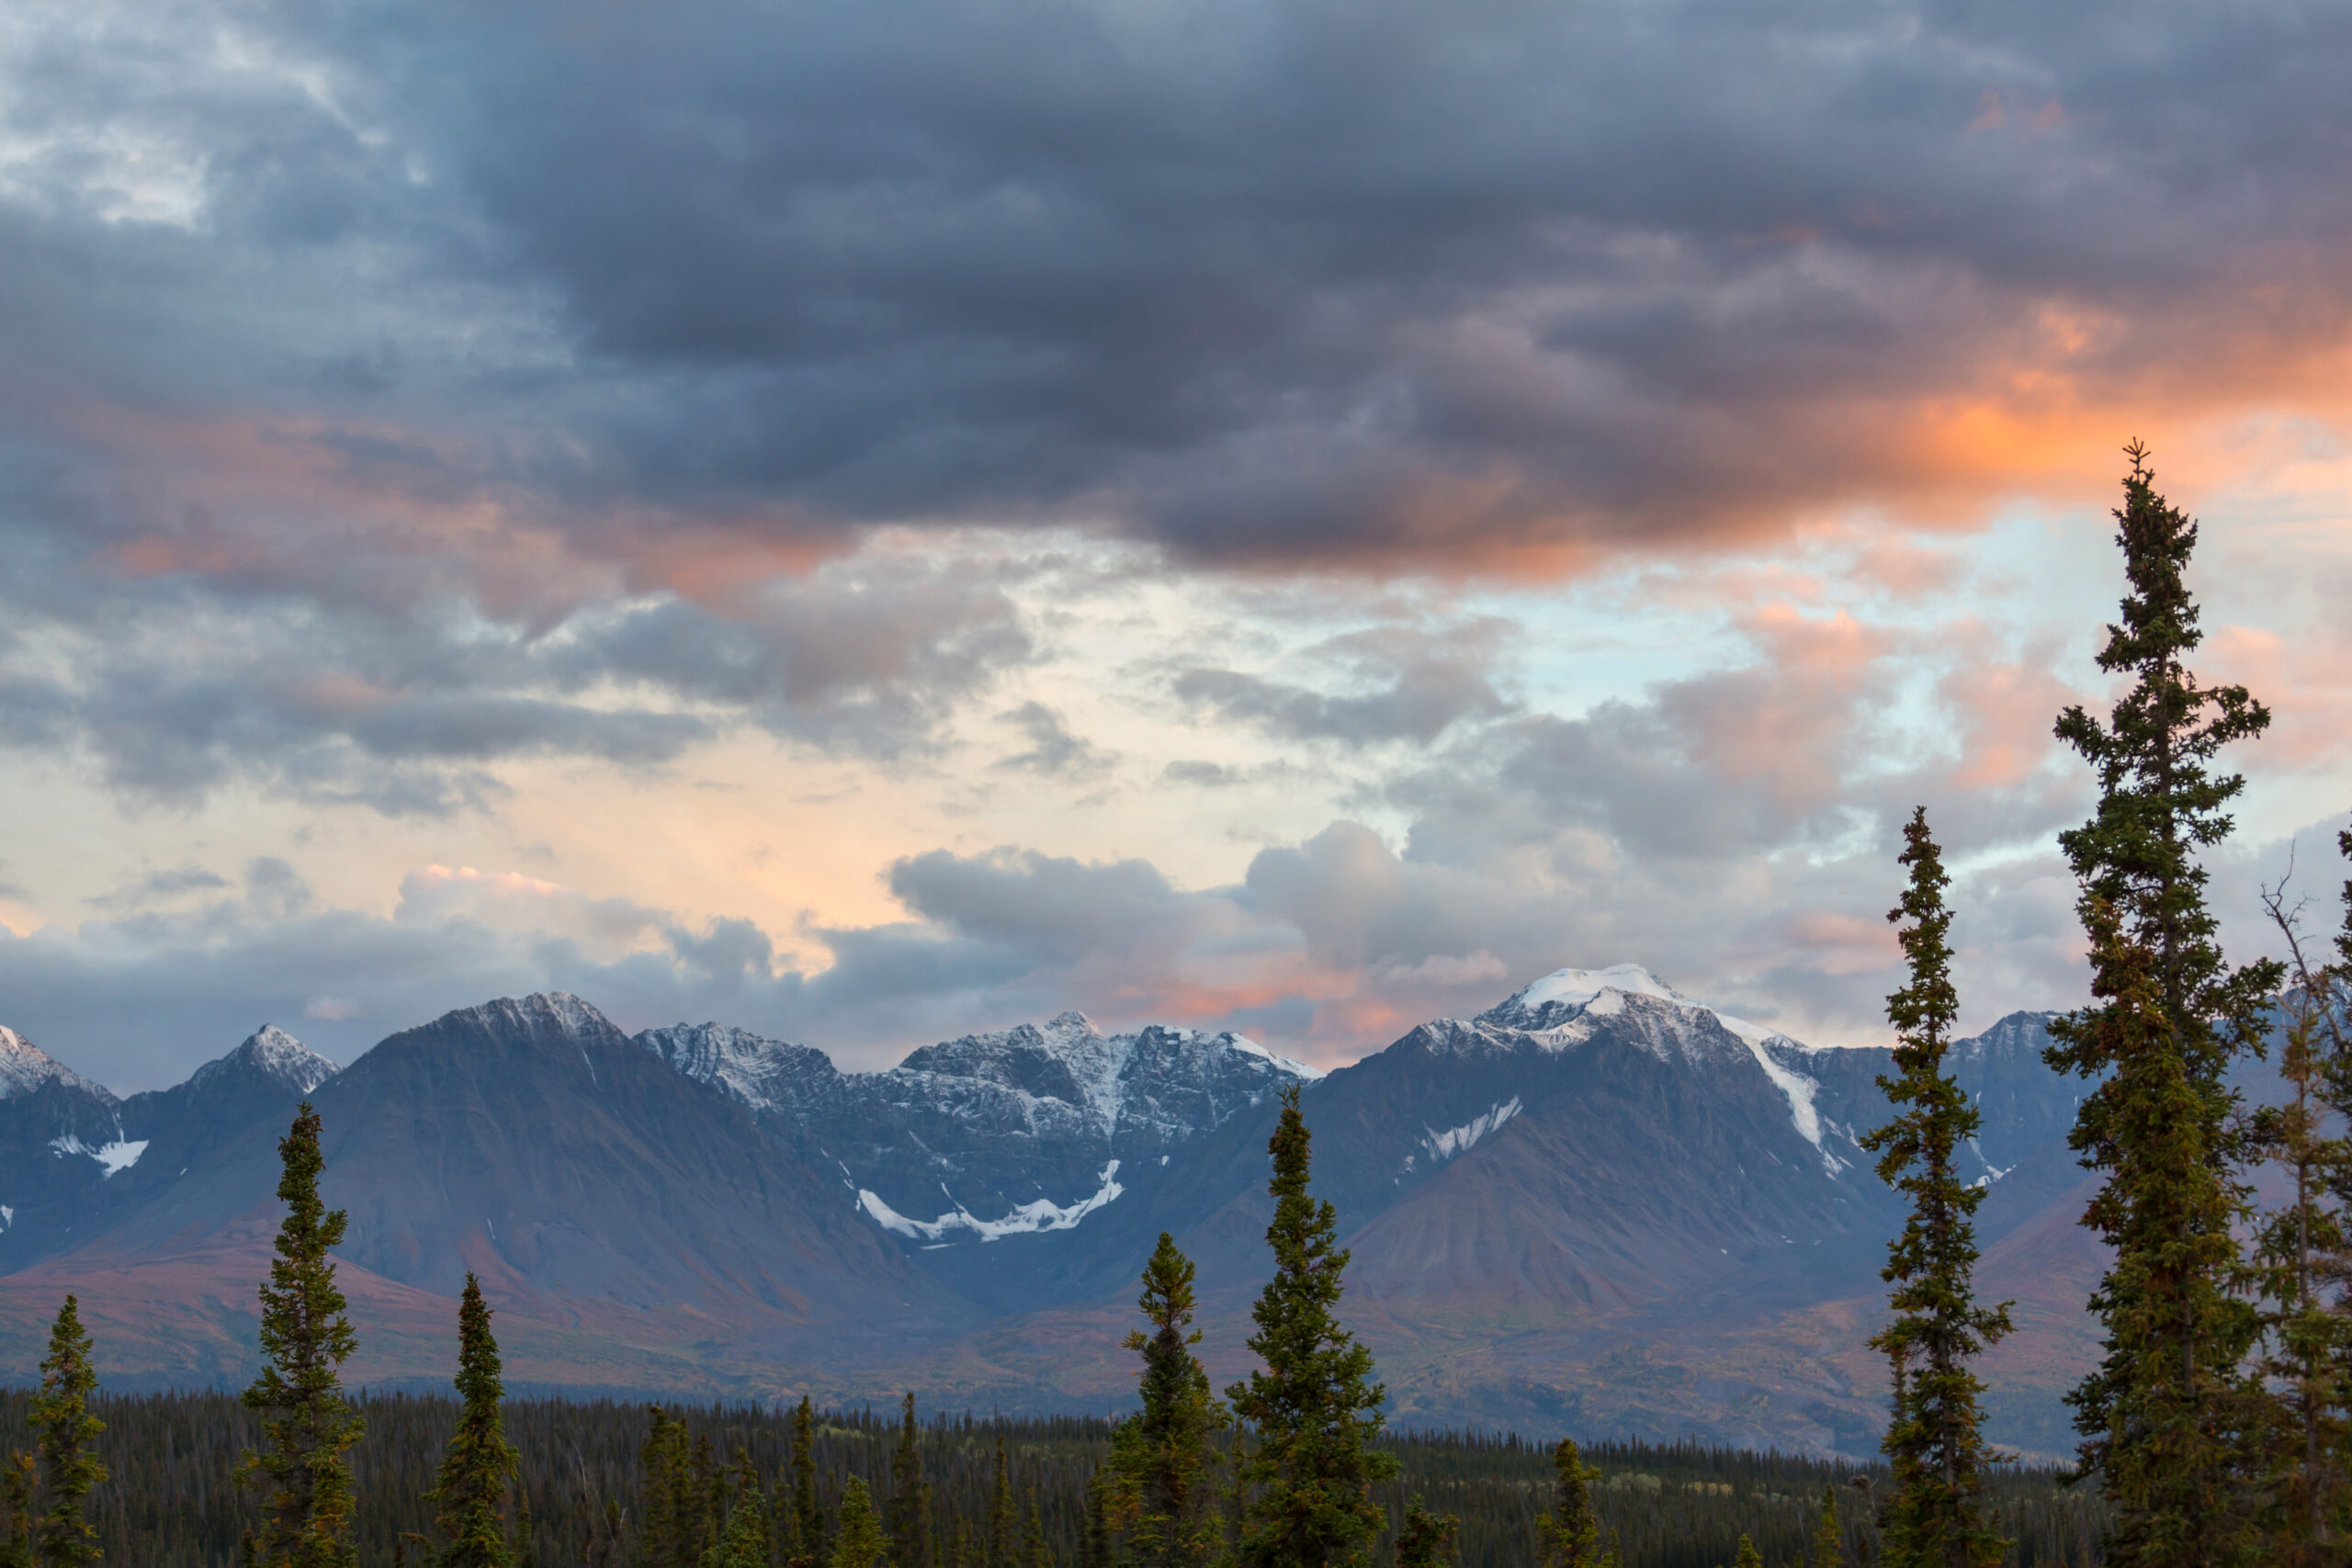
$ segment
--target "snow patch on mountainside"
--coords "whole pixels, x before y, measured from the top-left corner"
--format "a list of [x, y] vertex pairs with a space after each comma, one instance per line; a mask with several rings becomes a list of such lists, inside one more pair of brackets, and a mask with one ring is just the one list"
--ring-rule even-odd
[[1509, 1101], [1498, 1104], [1467, 1123], [1442, 1132], [1429, 1128], [1421, 1145], [1435, 1161], [1450, 1160], [1473, 1146], [1487, 1134], [1498, 1129], [1523, 1110], [1521, 1098], [1515, 1095]]
[[993, 1242], [1012, 1235], [1074, 1229], [1084, 1217], [1118, 1198], [1125, 1190], [1115, 1179], [1120, 1160], [1108, 1160], [1100, 1177], [1102, 1186], [1091, 1195], [1073, 1205], [1061, 1206], [1043, 1198], [1017, 1206], [1002, 1220], [986, 1221], [972, 1215], [959, 1204], [933, 1222], [916, 1221], [899, 1213], [870, 1190], [858, 1189], [857, 1204], [885, 1228], [912, 1239], [936, 1244], [952, 1232], [967, 1230], [984, 1242]]
[[51, 1140], [48, 1146], [60, 1157], [74, 1155], [86, 1156], [98, 1163], [106, 1179], [135, 1165], [148, 1145], [149, 1140], [128, 1141], [118, 1139], [95, 1147], [86, 1144], [77, 1135], [71, 1133]]

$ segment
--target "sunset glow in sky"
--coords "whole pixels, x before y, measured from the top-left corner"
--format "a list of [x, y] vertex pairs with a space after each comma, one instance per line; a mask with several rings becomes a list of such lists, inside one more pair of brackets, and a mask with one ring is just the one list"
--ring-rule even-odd
[[2122, 585], [2109, 522], [2130, 436], [2153, 445], [2159, 488], [2201, 520], [2202, 676], [2247, 682], [2277, 715], [2213, 883], [2236, 956], [2265, 949], [2254, 893], [2287, 869], [2328, 900], [2352, 780], [2352, 20], [2344, 7], [1080, 1], [346, 6], [35, 1], [0, 22], [0, 1020], [120, 1091], [168, 1084], [268, 1020], [343, 1061], [390, 1032], [494, 995], [571, 988], [629, 1026], [718, 1018], [880, 1066], [919, 1043], [1080, 1008], [1102, 1022], [1226, 1026], [1329, 1066], [1564, 965], [1641, 962], [1684, 991], [1821, 1044], [1883, 1040], [1900, 819], [1924, 802], [1955, 866], [1967, 1023], [2080, 998], [2079, 935], [2053, 834], [2088, 810], [2086, 775], [2049, 737], [2059, 707], [2109, 695], [2091, 657]]

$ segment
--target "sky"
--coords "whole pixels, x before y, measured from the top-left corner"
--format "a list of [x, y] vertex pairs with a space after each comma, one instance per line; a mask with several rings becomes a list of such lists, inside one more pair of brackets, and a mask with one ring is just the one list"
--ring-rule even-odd
[[1822, 1045], [1883, 1043], [1901, 821], [1924, 804], [1951, 863], [1965, 1025], [2083, 998], [2082, 944], [2056, 834], [2089, 810], [2087, 774], [2050, 736], [2060, 708], [2114, 697], [2093, 659], [2122, 586], [2111, 525], [2130, 438], [2149, 443], [2159, 490], [2199, 518], [2200, 677], [2249, 684], [2276, 722], [2227, 759], [2247, 777], [2235, 835], [2209, 862], [2233, 956], [2269, 951], [2256, 895], [2290, 870], [2328, 926], [2352, 770], [2352, 12], [2339, 6], [1249, 0], [300, 4], [29, 0], [0, 10], [0, 1020], [120, 1092], [165, 1086], [271, 1021], [339, 1060], [450, 1008], [541, 988], [575, 990], [628, 1028], [715, 1018], [879, 1067], [921, 1043], [1060, 1013], [1229, 1029], [1329, 1066], [1564, 966], [1640, 962], [1685, 992]]

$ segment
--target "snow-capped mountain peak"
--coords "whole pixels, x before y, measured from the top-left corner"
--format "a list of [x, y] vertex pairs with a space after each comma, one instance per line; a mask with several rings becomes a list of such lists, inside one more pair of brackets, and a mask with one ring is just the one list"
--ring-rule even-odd
[[1606, 1016], [1619, 1010], [1624, 998], [1641, 997], [1711, 1016], [1727, 1031], [1753, 1048], [1766, 1041], [1786, 1039], [1777, 1031], [1762, 1027], [1682, 995], [1639, 964], [1624, 963], [1596, 970], [1564, 968], [1543, 976], [1477, 1017], [1479, 1021], [1537, 1032], [1558, 1027], [1587, 1012]]
[[743, 1102], [756, 1115], [806, 1109], [819, 1093], [840, 1077], [829, 1057], [814, 1048], [769, 1038], [732, 1026], [708, 1022], [697, 1025], [680, 1024], [643, 1031], [634, 1040], [690, 1079], [719, 1088]]
[[239, 1068], [256, 1073], [299, 1095], [307, 1095], [339, 1070], [336, 1065], [273, 1024], [266, 1024], [228, 1055], [198, 1067], [187, 1081], [191, 1087], [202, 1086]]
[[13, 1028], [0, 1024], [0, 1101], [33, 1090], [47, 1083], [57, 1080], [85, 1089], [111, 1101], [113, 1097], [100, 1086], [89, 1082], [63, 1066]]
[[1481, 1015], [1476, 1021], [1534, 1032], [1572, 1032], [1577, 1023], [1623, 1012], [1628, 998], [1639, 998], [1690, 1014], [1705, 1015], [1738, 1042], [1788, 1102], [1792, 1125], [1828, 1162], [1833, 1175], [1842, 1164], [1823, 1144], [1823, 1126], [1815, 1104], [1817, 1083], [1796, 1065], [1809, 1049], [1785, 1035], [1683, 996], [1638, 964], [1626, 963], [1598, 970], [1565, 968], [1543, 976]]

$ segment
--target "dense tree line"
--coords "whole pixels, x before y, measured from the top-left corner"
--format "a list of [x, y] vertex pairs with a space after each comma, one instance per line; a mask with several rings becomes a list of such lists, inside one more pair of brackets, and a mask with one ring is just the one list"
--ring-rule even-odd
[[[1825, 1488], [1837, 1492], [1850, 1564], [1876, 1562], [1867, 1494], [1851, 1483], [1866, 1476], [1882, 1494], [1889, 1484], [1884, 1468], [1692, 1444], [1597, 1442], [1581, 1450], [1600, 1474], [1590, 1492], [1604, 1541], [1616, 1540], [1627, 1568], [1722, 1568], [1746, 1533], [1772, 1564], [1795, 1563], [1810, 1540]], [[243, 1533], [260, 1521], [256, 1498], [235, 1482], [235, 1461], [260, 1438], [255, 1419], [232, 1393], [98, 1397], [92, 1408], [106, 1426], [95, 1447], [108, 1477], [90, 1495], [89, 1517], [106, 1562], [155, 1568], [234, 1568]], [[517, 1559], [549, 1568], [592, 1563], [608, 1504], [625, 1517], [616, 1568], [640, 1562], [646, 1405], [532, 1399], [503, 1404], [504, 1431], [520, 1456], [513, 1503], [529, 1507], [530, 1537], [514, 1536]], [[1100, 1417], [998, 1418], [961, 1414], [925, 1421], [920, 1433], [935, 1540], [979, 1535], [988, 1518], [997, 1440], [1004, 1438], [1016, 1497], [1036, 1491], [1047, 1551], [1060, 1568], [1082, 1564], [1090, 1482], [1113, 1448], [1114, 1423]], [[1537, 1517], [1553, 1507], [1554, 1448], [1508, 1436], [1413, 1432], [1379, 1439], [1401, 1472], [1374, 1488], [1374, 1499], [1398, 1520], [1414, 1495], [1434, 1514], [1461, 1519], [1456, 1557], [1461, 1568], [1521, 1568], [1538, 1560]], [[425, 1502], [460, 1415], [454, 1399], [401, 1394], [354, 1399], [366, 1431], [349, 1452], [357, 1498], [353, 1532], [361, 1568], [389, 1568], [400, 1533], [425, 1531], [434, 1515]], [[1996, 1467], [1985, 1474], [1985, 1503], [2024, 1568], [2089, 1562], [2106, 1517], [2097, 1496], [2064, 1489], [2048, 1468]], [[850, 1477], [886, 1499], [899, 1434], [898, 1411], [817, 1412], [810, 1454], [829, 1524]], [[794, 1412], [703, 1405], [666, 1412], [695, 1446], [707, 1438], [713, 1454], [747, 1453], [772, 1489], [790, 1490]], [[28, 1393], [0, 1391], [0, 1448], [28, 1443]], [[1393, 1531], [1373, 1543], [1374, 1562], [1388, 1560]]]

